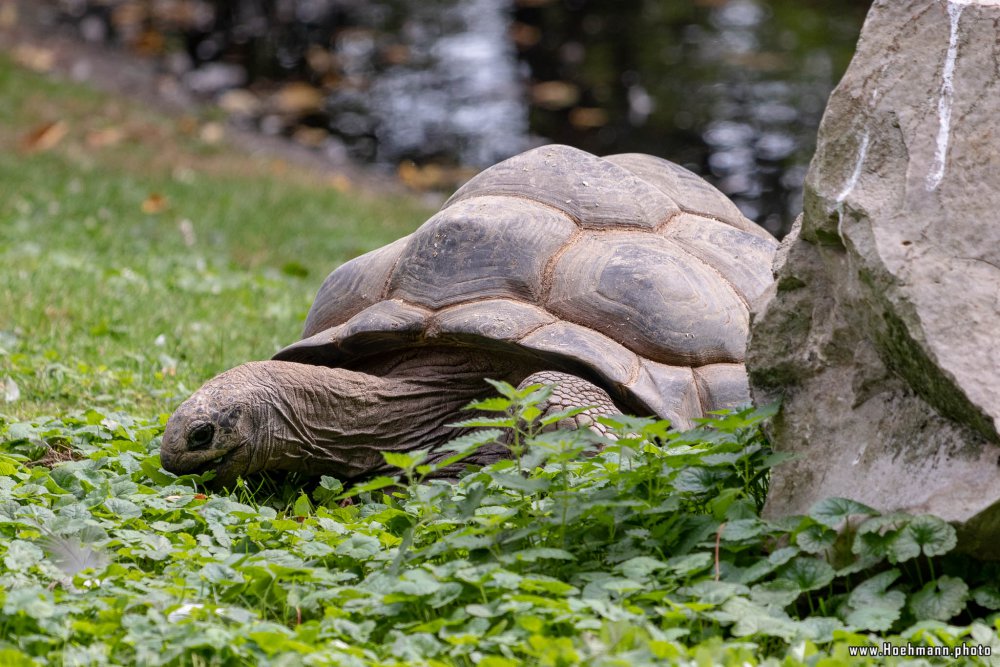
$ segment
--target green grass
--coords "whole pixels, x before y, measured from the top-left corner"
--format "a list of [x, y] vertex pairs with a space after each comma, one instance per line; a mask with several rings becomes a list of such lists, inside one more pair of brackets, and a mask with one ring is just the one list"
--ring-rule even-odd
[[[266, 357], [297, 339], [313, 296], [325, 274], [344, 261], [408, 233], [427, 217], [428, 210], [404, 198], [341, 193], [318, 177], [201, 142], [182, 131], [184, 124], [120, 100], [109, 99], [78, 86], [53, 82], [0, 61], [0, 221], [3, 241], [0, 252], [0, 375], [16, 382], [22, 398], [1, 407], [14, 417], [106, 405], [149, 412], [167, 411], [205, 379], [239, 362]], [[21, 148], [21, 138], [42, 122], [62, 121], [70, 128], [67, 136], [50, 151], [26, 153]], [[114, 147], [88, 147], [88, 135], [107, 127], [121, 129], [129, 137]], [[149, 196], [161, 196], [167, 207], [155, 214], [142, 211]]]
[[[887, 515], [843, 499], [820, 502], [807, 515], [769, 522], [760, 517], [769, 467], [776, 462], [759, 427], [769, 409], [724, 415], [687, 433], [670, 432], [668, 423], [628, 418], [609, 423], [620, 438], [598, 450], [591, 432], [540, 433], [535, 422], [539, 392], [499, 386], [504, 395], [479, 405], [498, 414], [469, 424], [518, 429], [516, 458], [470, 472], [455, 484], [422, 481], [430, 471], [419, 452], [386, 456], [401, 475], [374, 479], [347, 492], [334, 478], [302, 490], [288, 480], [253, 479], [230, 495], [203, 493], [199, 476], [175, 477], [160, 469], [158, 449], [166, 414], [205, 378], [246, 360], [266, 357], [296, 338], [315, 290], [326, 272], [345, 259], [407, 233], [428, 213], [405, 199], [342, 192], [316, 176], [200, 141], [189, 120], [166, 118], [134, 104], [24, 72], [0, 57], [0, 379], [8, 399], [0, 403], [0, 665], [403, 665], [505, 667], [524, 665], [856, 665], [874, 661], [849, 654], [852, 647], [880, 647], [883, 641], [925, 649], [980, 645], [1000, 653], [1000, 568], [954, 555], [955, 531], [935, 516]], [[64, 121], [68, 134], [46, 151], [24, 151], [22, 137], [42, 123]], [[487, 430], [452, 443], [458, 458], [497, 434]], [[92, 132], [124, 127], [118, 145], [97, 147]], [[878, 664], [914, 664], [903, 657], [877, 660]], [[971, 658], [963, 664], [997, 664], [995, 658]], [[915, 664], [954, 664], [948, 657]]]

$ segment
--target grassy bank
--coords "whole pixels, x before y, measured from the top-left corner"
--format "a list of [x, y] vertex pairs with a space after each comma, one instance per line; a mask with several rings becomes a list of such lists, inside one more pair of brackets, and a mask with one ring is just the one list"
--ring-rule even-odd
[[[264, 358], [296, 338], [317, 286], [335, 264], [409, 232], [428, 212], [406, 199], [368, 196], [344, 183], [241, 153], [217, 141], [218, 126], [159, 115], [145, 107], [25, 72], [0, 57], [0, 463], [0, 665], [455, 665], [489, 667], [542, 666], [955, 664], [943, 650], [1000, 651], [1000, 570], [953, 554], [956, 532], [936, 517], [884, 516], [855, 502], [824, 500], [804, 516], [772, 522], [759, 517], [770, 466], [776, 463], [759, 428], [767, 409], [725, 416], [688, 433], [670, 432], [666, 423], [632, 419], [613, 424], [620, 438], [597, 453], [588, 433], [523, 434], [530, 444], [518, 457], [469, 474], [456, 483], [424, 483], [421, 454], [396, 455], [390, 462], [406, 472], [346, 491], [332, 478], [307, 491], [267, 483], [228, 494], [205, 493], [199, 478], [170, 476], [159, 467], [158, 445], [166, 413], [210, 375], [249, 359]], [[530, 415], [538, 395], [506, 390], [508, 398], [489, 402], [509, 426]], [[851, 651], [881, 647], [884, 640], [926, 652], [930, 658], [866, 658]], [[454, 444], [458, 451], [478, 445], [474, 436]], [[971, 657], [972, 664], [997, 664], [993, 657]]]
[[4, 243], [0, 247], [0, 374], [19, 388], [21, 397], [2, 406], [9, 415], [24, 416], [100, 406], [135, 409], [145, 413], [166, 411], [205, 378], [242, 361], [266, 357], [297, 338], [312, 297], [326, 273], [343, 261], [406, 234], [426, 218], [428, 210], [401, 197], [378, 198], [352, 191], [343, 179], [317, 176], [272, 159], [249, 157], [214, 141], [219, 127], [189, 118], [169, 118], [129, 102], [32, 74], [0, 59], [0, 227]]

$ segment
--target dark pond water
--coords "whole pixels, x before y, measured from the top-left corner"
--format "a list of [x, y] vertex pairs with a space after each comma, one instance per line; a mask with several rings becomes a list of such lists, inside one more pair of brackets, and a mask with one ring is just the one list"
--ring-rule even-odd
[[[88, 39], [113, 40], [163, 56], [165, 67], [205, 95], [220, 95], [231, 86], [245, 87], [263, 101], [248, 120], [267, 132], [303, 136], [303, 127], [320, 150], [394, 167], [401, 163], [483, 167], [539, 143], [558, 140], [600, 154], [637, 150], [667, 157], [707, 177], [737, 202], [746, 215], [780, 236], [801, 209], [801, 185], [826, 99], [851, 57], [868, 2], [864, 0], [306, 0], [125, 0], [117, 1], [60, 0], [62, 12]], [[292, 80], [304, 84], [282, 99], [275, 92]], [[311, 91], [321, 103], [309, 104]]]

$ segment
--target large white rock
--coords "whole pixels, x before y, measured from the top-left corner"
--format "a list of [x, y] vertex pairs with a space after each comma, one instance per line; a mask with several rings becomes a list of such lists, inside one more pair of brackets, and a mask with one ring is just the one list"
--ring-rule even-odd
[[785, 239], [775, 265], [776, 283], [757, 307], [748, 357], [751, 382], [757, 402], [783, 397], [782, 408], [773, 425], [774, 447], [797, 456], [774, 471], [766, 512], [773, 516], [807, 511], [814, 502], [828, 496], [849, 497], [881, 509], [935, 513], [957, 524], [964, 549], [1000, 558], [1000, 31], [1000, 0], [879, 0], [871, 7], [852, 65], [831, 97], [819, 133], [818, 149], [808, 173], [802, 223]]

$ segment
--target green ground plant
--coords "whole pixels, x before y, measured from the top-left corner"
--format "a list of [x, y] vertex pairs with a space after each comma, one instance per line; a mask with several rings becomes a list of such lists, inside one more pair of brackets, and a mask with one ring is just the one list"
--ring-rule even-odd
[[[346, 489], [334, 480], [250, 479], [229, 493], [208, 493], [201, 476], [176, 477], [160, 469], [158, 448], [167, 413], [206, 377], [294, 341], [320, 277], [340, 261], [406, 233], [427, 215], [418, 204], [344, 193], [292, 170], [276, 178], [271, 169], [185, 133], [176, 121], [84, 89], [31, 75], [0, 59], [0, 231], [0, 399], [0, 665], [606, 665], [847, 665], [873, 662], [850, 651], [892, 643], [931, 651], [979, 645], [1000, 653], [998, 567], [955, 555], [955, 530], [934, 516], [880, 515], [864, 505], [831, 498], [806, 514], [775, 522], [760, 518], [770, 468], [781, 460], [770, 452], [760, 427], [772, 407], [720, 415], [686, 432], [671, 431], [667, 422], [627, 417], [605, 420], [617, 438], [544, 430], [537, 407], [546, 390], [496, 384], [498, 397], [476, 405], [478, 415], [459, 423], [483, 429], [452, 442], [453, 464], [506, 428], [518, 429], [512, 458], [468, 473], [456, 483], [436, 481], [421, 451], [386, 456], [401, 472]], [[70, 128], [57, 147], [26, 152], [22, 136], [55, 115]], [[147, 128], [124, 146], [88, 147], [87, 132], [109, 126]], [[878, 659], [879, 664], [953, 664], [948, 657]], [[990, 665], [990, 657], [968, 657], [964, 662]]]
[[[505, 396], [484, 406], [501, 412], [516, 403], [520, 410], [497, 417], [523, 425], [522, 456], [470, 472], [455, 483], [422, 479], [434, 473], [419, 451], [393, 457], [402, 472], [345, 490], [338, 481], [324, 477], [308, 494], [274, 482], [215, 495], [202, 490], [203, 477], [173, 477], [159, 467], [158, 444], [163, 422], [92, 410], [78, 417], [5, 423], [0, 439], [6, 442], [0, 486], [0, 529], [4, 534], [0, 575], [0, 663], [10, 664], [286, 665], [473, 665], [862, 664], [849, 647], [881, 647], [883, 640], [935, 650], [975, 644], [997, 651], [997, 568], [946, 557], [956, 544], [953, 528], [933, 516], [881, 515], [858, 503], [836, 500], [821, 502], [806, 515], [772, 523], [760, 518], [760, 475], [773, 461], [758, 427], [768, 410], [749, 410], [712, 419], [689, 432], [675, 432], [663, 421], [628, 418], [608, 420], [618, 439], [603, 442], [589, 432], [542, 432], [539, 424], [525, 426], [542, 392], [499, 385]], [[24, 463], [51, 447], [70, 447], [80, 458], [49, 467]], [[487, 430], [453, 442], [457, 460], [496, 435]]]

